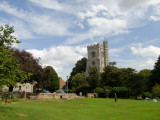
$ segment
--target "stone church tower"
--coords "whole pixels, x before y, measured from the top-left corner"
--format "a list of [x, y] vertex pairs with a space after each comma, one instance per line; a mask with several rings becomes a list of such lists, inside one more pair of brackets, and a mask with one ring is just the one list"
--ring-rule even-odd
[[98, 44], [100, 43], [89, 46], [87, 46], [88, 55], [87, 68], [87, 72], [89, 68], [93, 66], [95, 66], [98, 70], [99, 72], [103, 72], [104, 67], [108, 65], [109, 65], [109, 52], [108, 45], [108, 41], [104, 41], [103, 44]]

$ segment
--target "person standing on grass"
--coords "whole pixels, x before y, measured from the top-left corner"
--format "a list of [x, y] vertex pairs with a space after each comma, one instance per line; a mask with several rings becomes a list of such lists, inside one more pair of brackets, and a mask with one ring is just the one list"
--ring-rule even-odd
[[117, 95], [118, 94], [114, 93], [115, 102], [117, 102]]

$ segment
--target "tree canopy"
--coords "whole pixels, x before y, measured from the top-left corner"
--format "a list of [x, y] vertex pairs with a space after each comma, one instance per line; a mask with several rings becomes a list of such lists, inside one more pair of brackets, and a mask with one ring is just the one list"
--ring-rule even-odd
[[155, 64], [154, 68], [151, 72], [151, 77], [149, 83], [151, 87], [155, 86], [156, 84], [160, 84], [160, 57], [159, 55], [157, 62]]
[[45, 81], [44, 85], [45, 83], [45, 88], [50, 91], [53, 92], [54, 92], [54, 91], [59, 89], [59, 80], [58, 76], [56, 72], [53, 68], [52, 66], [46, 66], [48, 67], [44, 68], [45, 74]]
[[16, 85], [17, 82], [21, 82], [27, 79], [27, 76], [25, 72], [21, 70], [21, 69], [20, 65], [18, 61], [14, 55], [14, 53], [11, 49], [12, 45], [15, 43], [20, 43], [20, 41], [15, 38], [12, 34], [14, 32], [13, 27], [9, 27], [9, 25], [5, 25], [4, 28], [2, 25], [0, 28], [0, 87], [4, 86], [2, 85], [12, 86]]

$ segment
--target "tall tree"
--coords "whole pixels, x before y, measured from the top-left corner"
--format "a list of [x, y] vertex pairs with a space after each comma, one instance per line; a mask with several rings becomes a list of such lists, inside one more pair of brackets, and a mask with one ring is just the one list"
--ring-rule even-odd
[[104, 72], [101, 74], [102, 80], [102, 86], [106, 86], [115, 87], [120, 85], [119, 81], [120, 83], [118, 76], [119, 78], [118, 69], [118, 68], [114, 66], [107, 66], [104, 68]]
[[150, 87], [151, 85], [150, 89], [157, 84], [160, 84], [160, 57], [159, 55], [157, 62], [155, 64], [154, 68], [151, 72], [151, 76], [149, 82]]
[[87, 58], [83, 57], [85, 58], [81, 58], [83, 59], [77, 61], [77, 64], [76, 62], [74, 69], [73, 67], [72, 71], [70, 75], [71, 77], [77, 74], [77, 73], [81, 73], [86, 71], [87, 62]]
[[71, 72], [68, 80], [69, 88], [72, 88], [71, 82], [73, 75], [74, 77], [77, 73], [81, 73], [86, 71], [87, 63], [87, 58], [83, 57], [85, 58], [81, 58], [83, 59], [77, 61], [77, 63], [76, 63], [74, 68], [72, 70], [72, 72]]
[[59, 80], [58, 76], [56, 72], [53, 68], [52, 66], [48, 66], [44, 69], [45, 73], [45, 82], [46, 80], [45, 87], [46, 89], [52, 92], [54, 92], [54, 91], [59, 89]]
[[21, 69], [27, 73], [29, 76], [30, 74], [29, 80], [27, 81], [23, 81], [26, 82], [32, 82], [36, 81], [38, 84], [37, 83], [36, 87], [41, 88], [45, 87], [44, 86], [44, 72], [42, 67], [39, 62], [39, 59], [34, 58], [31, 53], [28, 52], [24, 50], [21, 51], [17, 49], [13, 49], [15, 57], [19, 60], [19, 64], [21, 65]]
[[83, 71], [83, 73], [78, 73], [74, 76], [73, 76], [71, 81], [70, 81], [72, 86], [72, 90], [75, 91], [80, 88], [84, 86], [87, 86], [88, 84], [86, 79], [86, 75]]
[[140, 77], [141, 75], [141, 80], [140, 80], [142, 85], [141, 88], [142, 88], [142, 92], [148, 91], [149, 89], [150, 84], [149, 86], [148, 83], [150, 78], [151, 72], [151, 70], [147, 69], [143, 69], [145, 70], [141, 70], [138, 74], [139, 74]]
[[8, 48], [12, 47], [13, 43], [19, 43], [22, 41], [17, 40], [16, 37], [15, 38], [12, 34], [14, 33], [14, 29], [13, 28], [15, 27], [11, 26], [10, 28], [10, 26], [6, 24], [5, 26], [0, 26], [0, 46], [10, 47]]
[[18, 60], [14, 57], [13, 52], [14, 51], [10, 50], [14, 42], [15, 43], [20, 43], [20, 41], [15, 38], [12, 34], [14, 32], [13, 27], [9, 27], [9, 25], [5, 25], [4, 28], [2, 25], [0, 28], [0, 88], [3, 85], [12, 86], [16, 85], [17, 82], [20, 82], [25, 80], [26, 78], [27, 80], [27, 76], [24, 71], [21, 70], [20, 65], [18, 62]]
[[96, 67], [90, 67], [88, 73], [88, 75], [87, 79], [90, 89], [92, 90], [100, 86], [100, 80], [101, 82], [100, 78], [100, 74], [97, 69]]
[[13, 56], [13, 52], [10, 50], [1, 46], [0, 47], [0, 88], [3, 85], [7, 85], [8, 87], [13, 86], [15, 86], [17, 82], [21, 82], [27, 79], [27, 76], [25, 72], [21, 70], [20, 66], [17, 59]]

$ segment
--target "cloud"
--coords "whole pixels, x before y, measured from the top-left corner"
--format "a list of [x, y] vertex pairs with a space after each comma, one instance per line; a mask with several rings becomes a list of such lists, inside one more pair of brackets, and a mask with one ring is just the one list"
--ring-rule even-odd
[[154, 3], [153, 2], [153, 1], [157, 2], [154, 0], [119, 0], [119, 4], [118, 4], [120, 9], [124, 11], [126, 11], [136, 7], [140, 7], [145, 6], [148, 4]]
[[91, 29], [93, 29], [93, 33], [96, 35], [101, 35], [99, 36], [104, 35], [105, 35], [109, 36], [110, 34], [110, 36], [124, 33], [128, 33], [127, 26], [127, 25], [126, 21], [118, 19], [109, 20], [109, 19], [94, 17], [96, 18], [92, 18], [88, 20], [89, 25], [94, 28]]
[[56, 0], [27, 0], [41, 7], [52, 9], [59, 10], [63, 10], [63, 6]]
[[74, 46], [54, 46], [52, 47], [47, 49], [39, 50], [34, 49], [26, 50], [31, 53], [32, 53], [35, 58], [40, 58], [40, 62], [45, 66], [49, 66], [47, 65], [53, 66], [53, 68], [57, 71], [58, 75], [63, 77], [64, 79], [66, 75], [69, 75], [76, 62], [85, 56], [86, 56], [87, 52], [87, 51], [86, 47]]
[[160, 48], [158, 47], [153, 46], [143, 47], [141, 44], [137, 46], [134, 46], [130, 48], [131, 50], [134, 55], [138, 55], [144, 57], [158, 57], [160, 54]]
[[[25, 31], [29, 33], [29, 32], [36, 33], [40, 35], [44, 34], [45, 35], [52, 35], [59, 36], [68, 35], [72, 35], [69, 32], [69, 25], [67, 21], [67, 19], [65, 23], [64, 20], [57, 18], [53, 15], [49, 14], [41, 13], [33, 11], [26, 11], [22, 9], [19, 9], [14, 6], [12, 6], [6, 2], [2, 2], [0, 5], [0, 10], [5, 12], [17, 18], [11, 19], [11, 21], [24, 21], [20, 23], [26, 24], [29, 26], [27, 27]], [[16, 23], [14, 26], [17, 25]], [[25, 26], [24, 24], [23, 26]], [[23, 34], [22, 32], [21, 34]], [[17, 27], [18, 29], [18, 26]]]
[[154, 21], [160, 21], [160, 3], [158, 3], [157, 6], [154, 7], [154, 14], [150, 16], [150, 19]]
[[90, 34], [88, 33], [84, 33], [86, 34], [76, 34], [72, 37], [66, 40], [65, 39], [65, 44], [72, 45], [86, 40], [90, 38]]
[[[28, 6], [26, 5], [27, 9], [15, 7], [16, 6], [12, 5], [5, 1], [1, 2], [0, 6], [0, 10], [12, 15], [11, 21], [24, 21], [20, 23], [25, 25], [23, 31], [26, 31], [26, 35], [30, 36], [31, 34], [43, 36], [49, 36], [47, 35], [56, 36], [67, 36], [70, 43], [79, 43], [88, 39], [87, 33], [92, 30], [94, 37], [98, 37], [107, 36], [107, 37], [121, 34], [125, 34], [129, 32], [131, 28], [138, 27], [144, 24], [144, 19], [151, 19], [155, 21], [159, 20], [159, 7], [160, 0], [136, 0], [132, 1], [126, 0], [110, 0], [106, 2], [106, 0], [91, 0], [87, 1], [83, 0], [74, 1], [70, 0], [65, 1], [53, 0], [28, 0]], [[150, 9], [157, 8], [154, 10], [155, 14], [152, 13], [153, 9], [149, 11], [149, 7]], [[42, 7], [41, 11], [37, 11]], [[78, 39], [77, 35], [81, 35]], [[20, 35], [24, 33], [20, 33]], [[148, 15], [146, 14], [151, 13]], [[18, 30], [21, 31], [21, 29]]]

